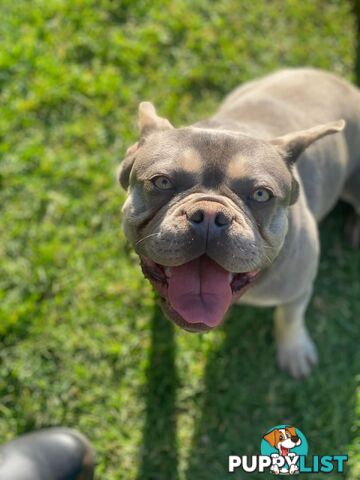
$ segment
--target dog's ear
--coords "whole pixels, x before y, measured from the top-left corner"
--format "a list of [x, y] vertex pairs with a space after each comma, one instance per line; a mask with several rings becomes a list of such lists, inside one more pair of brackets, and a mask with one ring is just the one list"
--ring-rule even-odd
[[140, 102], [138, 110], [138, 124], [141, 134], [141, 140], [130, 147], [127, 150], [125, 158], [121, 164], [118, 171], [118, 178], [121, 185], [125, 190], [128, 188], [130, 175], [136, 156], [136, 153], [141, 146], [145, 143], [145, 136], [155, 130], [162, 130], [174, 128], [168, 120], [157, 115], [156, 110], [152, 103], [148, 102]]
[[295, 427], [289, 426], [290, 427], [285, 427], [285, 430], [289, 432], [291, 436], [295, 436], [297, 435], [296, 432]]
[[278, 442], [278, 432], [277, 430], [273, 430], [263, 436], [263, 439], [267, 441], [272, 447], [275, 447]]
[[299, 196], [300, 188], [298, 181], [292, 176], [291, 192], [290, 196], [290, 200], [289, 205], [293, 205], [297, 200]]
[[343, 130], [346, 124], [344, 120], [341, 120], [316, 126], [312, 128], [305, 130], [293, 132], [280, 137], [275, 138], [269, 141], [271, 144], [276, 147], [287, 163], [291, 166], [305, 149], [317, 140], [327, 135], [337, 133]]
[[[327, 123], [328, 124], [319, 125], [309, 129], [290, 133], [283, 136], [274, 138], [270, 142], [278, 151], [284, 159], [289, 167], [290, 169], [302, 152], [314, 142], [325, 136], [339, 132], [343, 130], [345, 126], [345, 120], [339, 120], [339, 121]], [[290, 205], [295, 203], [299, 194], [299, 185], [296, 179], [293, 177], [291, 192]]]
[[126, 154], [125, 159], [121, 163], [118, 172], [117, 176], [120, 184], [126, 191], [129, 185], [129, 179], [132, 168], [136, 157], [136, 153], [139, 148], [141, 141], [137, 142], [128, 148]]
[[150, 132], [154, 130], [159, 130], [170, 129], [174, 128], [169, 121], [165, 118], [161, 117], [157, 115], [156, 110], [154, 106], [151, 102], [142, 102], [139, 104], [138, 115], [138, 123], [141, 134], [143, 136]]

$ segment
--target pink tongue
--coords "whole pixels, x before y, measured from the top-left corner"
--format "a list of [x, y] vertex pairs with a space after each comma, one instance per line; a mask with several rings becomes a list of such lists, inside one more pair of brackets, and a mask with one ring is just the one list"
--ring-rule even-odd
[[219, 324], [223, 318], [232, 301], [232, 292], [230, 284], [229, 273], [207, 256], [203, 256], [180, 266], [170, 268], [170, 278], [168, 284], [168, 298], [171, 305], [188, 323], [203, 323], [210, 327], [213, 327]]
[[281, 455], [285, 456], [288, 454], [288, 450], [290, 450], [280, 445], [281, 453]]

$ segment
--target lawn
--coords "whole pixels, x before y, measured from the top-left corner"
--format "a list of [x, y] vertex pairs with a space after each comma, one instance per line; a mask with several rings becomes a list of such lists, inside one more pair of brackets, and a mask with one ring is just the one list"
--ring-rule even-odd
[[285, 66], [309, 65], [328, 69], [356, 82], [356, 24], [350, 3], [344, 0], [198, 1], [92, 0], [2, 0], [0, 7], [0, 212], [0, 442], [4, 442], [22, 433], [45, 426], [66, 425], [80, 429], [90, 438], [97, 450], [97, 478], [107, 480], [220, 480], [240, 477], [226, 473], [228, 454], [258, 454], [261, 437], [270, 427], [283, 423], [296, 424], [307, 436], [311, 454], [349, 453], [351, 464], [343, 478], [360, 479], [360, 398], [359, 394], [360, 346], [360, 253], [351, 250], [343, 240], [342, 229], [347, 207], [341, 204], [322, 224], [322, 259], [314, 296], [306, 318], [319, 349], [321, 364], [306, 382], [294, 382], [276, 368], [270, 309], [234, 307], [223, 327], [207, 335], [191, 335], [173, 328], [157, 308], [155, 298], [123, 236], [120, 225], [123, 195], [116, 183], [114, 172], [127, 147], [137, 138], [136, 111], [139, 100], [151, 100], [177, 127], [211, 113], [221, 98], [238, 84]]

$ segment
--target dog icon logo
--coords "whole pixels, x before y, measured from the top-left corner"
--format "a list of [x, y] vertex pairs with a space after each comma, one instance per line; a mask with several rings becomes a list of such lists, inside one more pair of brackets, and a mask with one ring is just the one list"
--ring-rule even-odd
[[271, 473], [278, 475], [293, 475], [299, 473], [299, 467], [297, 464], [298, 457], [307, 453], [307, 443], [305, 438], [298, 428], [288, 425], [281, 425], [273, 428], [264, 435], [261, 446], [261, 453], [272, 457], [272, 464], [270, 468]]
[[334, 472], [337, 473], [344, 473], [345, 464], [348, 462], [348, 455], [344, 454], [316, 455], [308, 456], [308, 443], [304, 434], [296, 427], [287, 424], [285, 425], [278, 425], [268, 430], [262, 437], [260, 448], [260, 455], [230, 455], [228, 461], [228, 471], [231, 473], [238, 469], [246, 473], [260, 472], [259, 473], [269, 472], [276, 475], [293, 475], [301, 473], [321, 474]]

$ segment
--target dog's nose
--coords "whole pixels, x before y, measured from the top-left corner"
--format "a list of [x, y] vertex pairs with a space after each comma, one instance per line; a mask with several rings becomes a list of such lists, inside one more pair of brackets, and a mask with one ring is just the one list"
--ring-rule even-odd
[[215, 206], [209, 206], [205, 207], [201, 207], [186, 213], [187, 219], [196, 230], [200, 229], [213, 230], [222, 230], [228, 228], [231, 223], [232, 219], [228, 213], [221, 210]]
[[296, 435], [292, 436], [291, 435], [291, 440], [295, 443], [297, 443], [299, 441], [299, 437]]

